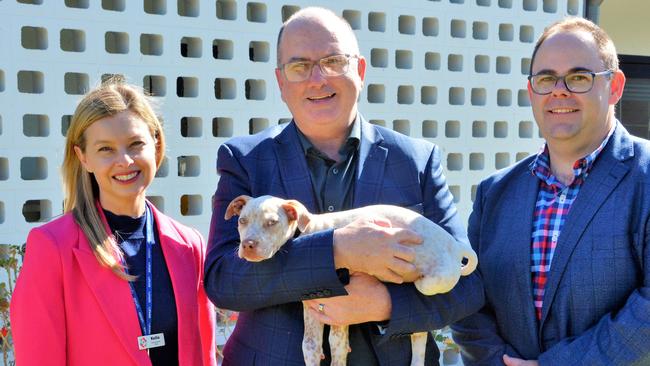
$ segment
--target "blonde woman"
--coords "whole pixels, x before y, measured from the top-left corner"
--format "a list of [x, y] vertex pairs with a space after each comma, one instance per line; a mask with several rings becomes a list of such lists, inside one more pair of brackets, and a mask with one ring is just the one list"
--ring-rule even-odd
[[205, 246], [202, 237], [196, 230], [183, 226], [160, 212], [144, 197], [164, 156], [165, 142], [162, 126], [144, 94], [132, 86], [113, 80], [88, 93], [77, 106], [68, 131], [62, 172], [65, 192], [64, 215], [29, 232], [24, 264], [11, 302], [11, 320], [17, 364], [22, 366], [39, 365], [216, 365], [214, 341], [214, 311], [204, 292], [202, 283]]

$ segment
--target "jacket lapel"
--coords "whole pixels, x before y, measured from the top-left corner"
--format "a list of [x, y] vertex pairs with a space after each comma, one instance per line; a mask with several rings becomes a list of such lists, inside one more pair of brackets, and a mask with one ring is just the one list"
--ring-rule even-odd
[[565, 271], [571, 256], [576, 246], [590, 222], [598, 210], [627, 173], [630, 168], [622, 161], [633, 155], [632, 143], [623, 127], [618, 123], [615, 131], [607, 145], [597, 158], [591, 171], [572, 206], [561, 233], [552, 261], [543, 301], [542, 317], [540, 325], [541, 330], [555, 296], [560, 281]]
[[285, 198], [295, 199], [303, 203], [310, 212], [317, 212], [318, 208], [315, 199], [311, 180], [304, 153], [298, 137], [295, 123], [293, 120], [275, 139], [276, 143], [274, 149], [281, 178], [287, 197]]
[[84, 233], [79, 228], [79, 246], [73, 249], [74, 254], [84, 278], [104, 314], [126, 351], [133, 359], [136, 365], [150, 365], [150, 361], [146, 352], [137, 349], [137, 337], [142, 336], [133, 301], [127, 281], [120, 279], [109, 269], [100, 265], [92, 251]]
[[381, 145], [383, 138], [377, 129], [371, 124], [367, 122], [359, 114], [359, 121], [361, 124], [361, 138], [359, 150], [359, 158], [357, 168], [357, 180], [355, 184], [354, 202], [352, 207], [360, 207], [377, 203], [378, 202], [384, 176], [386, 161], [388, 154], [388, 150]]

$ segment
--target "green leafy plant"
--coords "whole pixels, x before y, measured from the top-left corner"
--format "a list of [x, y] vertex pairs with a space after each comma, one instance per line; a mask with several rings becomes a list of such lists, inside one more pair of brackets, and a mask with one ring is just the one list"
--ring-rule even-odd
[[11, 331], [10, 318], [9, 314], [11, 297], [13, 293], [15, 283], [22, 264], [22, 260], [25, 250], [25, 245], [20, 245], [0, 244], [0, 267], [4, 269], [7, 277], [5, 282], [0, 282], [0, 349], [3, 354], [3, 362], [5, 366], [9, 366], [9, 354], [13, 352], [13, 343]]

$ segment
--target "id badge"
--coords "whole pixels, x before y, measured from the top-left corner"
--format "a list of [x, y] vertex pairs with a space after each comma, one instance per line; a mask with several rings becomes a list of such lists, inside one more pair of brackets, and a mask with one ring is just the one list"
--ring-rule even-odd
[[160, 347], [165, 345], [164, 334], [162, 333], [158, 333], [156, 334], [147, 335], [138, 337], [138, 344], [139, 350], [152, 349], [150, 348]]

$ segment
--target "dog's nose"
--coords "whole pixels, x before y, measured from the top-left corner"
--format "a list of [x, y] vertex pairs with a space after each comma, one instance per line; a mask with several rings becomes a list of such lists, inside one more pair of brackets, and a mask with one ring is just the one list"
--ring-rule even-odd
[[256, 248], [258, 244], [259, 243], [255, 240], [251, 239], [245, 239], [242, 244], [244, 248], [244, 249], [251, 250]]

